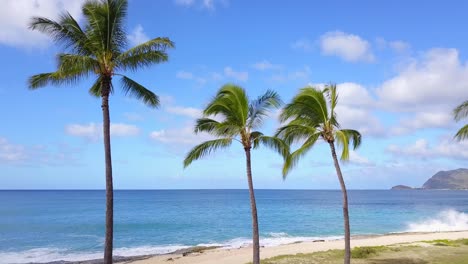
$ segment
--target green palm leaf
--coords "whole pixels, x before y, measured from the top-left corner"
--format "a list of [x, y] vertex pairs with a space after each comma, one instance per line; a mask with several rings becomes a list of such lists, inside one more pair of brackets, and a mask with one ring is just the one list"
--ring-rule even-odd
[[468, 124], [459, 129], [455, 136], [454, 137], [456, 140], [461, 141], [467, 139], [468, 139]]
[[222, 139], [218, 139], [207, 141], [194, 147], [186, 156], [184, 160], [184, 168], [188, 166], [194, 161], [204, 157], [217, 150], [223, 148], [229, 147], [232, 143], [232, 139], [230, 138], [220, 138]]
[[159, 105], [159, 99], [157, 95], [140, 84], [129, 78], [125, 76], [122, 76], [122, 88], [125, 93], [131, 95], [136, 98], [141, 100], [146, 104], [149, 106], [154, 107], [158, 107]]

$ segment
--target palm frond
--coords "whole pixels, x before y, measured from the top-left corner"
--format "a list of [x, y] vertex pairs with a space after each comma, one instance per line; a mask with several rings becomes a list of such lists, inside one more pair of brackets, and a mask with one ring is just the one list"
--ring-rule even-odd
[[116, 59], [116, 66], [124, 70], [136, 70], [142, 67], [145, 67], [167, 61], [168, 57], [166, 50], [174, 47], [174, 43], [167, 38], [156, 38], [136, 46], [120, 54]]
[[277, 137], [267, 136], [262, 135], [257, 137], [258, 145], [263, 145], [275, 151], [282, 156], [285, 161], [290, 154], [289, 145], [287, 144], [281, 139]]
[[310, 136], [301, 146], [301, 147], [296, 150], [286, 157], [285, 161], [284, 162], [282, 173], [283, 175], [283, 179], [285, 179], [291, 170], [291, 169], [295, 167], [300, 159], [301, 158], [313, 147], [319, 138], [320, 137], [320, 133], [315, 133]]
[[318, 131], [314, 126], [310, 124], [309, 120], [300, 118], [292, 120], [286, 125], [279, 128], [276, 133], [275, 136], [282, 138], [287, 144], [291, 144], [299, 142], [305, 140]]
[[44, 73], [31, 76], [28, 80], [28, 88], [32, 90], [46, 86], [50, 84], [58, 86], [61, 85], [72, 85], [76, 83], [80, 78], [87, 74], [82, 72], [73, 74], [67, 74], [59, 71], [55, 71], [57, 72]]
[[264, 134], [262, 132], [258, 131], [254, 131], [250, 133], [250, 141], [253, 142], [253, 147], [254, 149], [259, 147], [260, 143], [260, 137], [264, 136]]
[[99, 50], [99, 57], [108, 57], [112, 55], [118, 55], [125, 47], [127, 43], [127, 37], [124, 29], [123, 24], [127, 11], [127, 0], [117, 0], [97, 1], [89, 0], [83, 5], [82, 10], [88, 24], [86, 30], [88, 36], [94, 47]]
[[143, 102], [149, 106], [154, 107], [158, 107], [159, 105], [159, 97], [151, 91], [146, 88], [140, 84], [131, 79], [126, 76], [122, 76], [122, 88], [125, 93], [125, 94], [129, 94], [138, 99], [143, 101]]
[[337, 130], [335, 133], [335, 139], [337, 143], [338, 146], [342, 148], [342, 153], [340, 159], [344, 161], [350, 160], [349, 159], [349, 141], [350, 139], [346, 133], [342, 130]]
[[347, 141], [351, 141], [353, 145], [353, 149], [356, 150], [361, 144], [362, 138], [361, 134], [357, 130], [349, 129], [342, 129], [341, 131], [347, 136], [349, 140]]
[[468, 139], [468, 124], [459, 129], [454, 137], [457, 141], [461, 141], [467, 139]]
[[101, 96], [102, 88], [102, 78], [100, 74], [93, 84], [89, 90], [89, 94], [95, 97], [99, 97]]
[[453, 111], [454, 119], [457, 121], [459, 121], [464, 118], [467, 117], [468, 117], [468, 100], [457, 106]]
[[328, 120], [328, 112], [326, 100], [322, 91], [312, 87], [307, 87], [300, 90], [299, 94], [294, 97], [291, 103], [288, 104], [284, 107], [280, 116], [280, 121], [282, 122], [299, 117], [309, 120], [314, 123], [318, 126], [324, 123]]
[[196, 146], [187, 154], [184, 160], [184, 168], [188, 167], [192, 162], [199, 159], [204, 157], [217, 150], [222, 148], [229, 147], [232, 143], [232, 139], [230, 138], [220, 138], [222, 139], [218, 139], [207, 141]]
[[249, 108], [249, 112], [248, 117], [249, 121], [247, 126], [252, 128], [256, 128], [260, 127], [263, 123], [264, 118], [266, 117], [272, 108], [278, 108], [282, 103], [279, 95], [275, 91], [269, 90], [264, 93], [264, 94], [260, 96], [255, 100], [250, 103]]
[[238, 86], [230, 84], [226, 84], [220, 88], [216, 95], [206, 107], [203, 112], [205, 116], [221, 116], [225, 118], [225, 123], [229, 123], [238, 125], [240, 127], [245, 127], [247, 121], [248, 115], [249, 104], [247, 95], [244, 89]]
[[63, 45], [65, 49], [69, 49], [73, 52], [82, 55], [92, 55], [93, 51], [88, 41], [88, 37], [82, 29], [78, 23], [70, 14], [66, 12], [60, 15], [58, 21], [42, 17], [33, 17], [29, 24], [29, 28], [33, 30], [37, 30], [50, 36], [54, 42], [60, 45]]

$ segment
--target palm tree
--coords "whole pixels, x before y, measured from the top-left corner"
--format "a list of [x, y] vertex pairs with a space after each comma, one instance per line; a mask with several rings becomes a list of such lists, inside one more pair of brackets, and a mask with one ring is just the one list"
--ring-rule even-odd
[[[228, 84], [221, 87], [217, 94], [207, 106], [203, 112], [204, 117], [197, 120], [194, 131], [196, 133], [205, 132], [213, 135], [217, 139], [207, 141], [196, 146], [187, 154], [184, 163], [184, 167], [188, 166], [194, 161], [208, 155], [213, 152], [219, 149], [229, 147], [234, 140], [242, 144], [246, 158], [246, 166], [251, 206], [253, 237], [253, 264], [260, 264], [259, 239], [257, 212], [251, 168], [251, 149], [256, 148], [261, 144], [265, 145], [275, 150], [285, 158], [288, 154], [288, 147], [278, 138], [265, 136], [257, 130], [262, 124], [270, 109], [280, 107], [281, 101], [277, 93], [269, 90], [257, 99], [250, 102], [248, 97], [244, 89], [238, 86]], [[211, 118], [213, 116], [222, 120], [218, 121]]]
[[327, 85], [323, 91], [313, 87], [308, 87], [304, 88], [293, 98], [292, 102], [284, 107], [280, 116], [280, 120], [288, 124], [278, 129], [277, 134], [280, 137], [289, 145], [297, 142], [303, 142], [301, 146], [286, 159], [283, 169], [284, 178], [297, 163], [299, 159], [305, 155], [315, 144], [320, 138], [329, 145], [337, 174], [341, 187], [343, 198], [343, 207], [345, 238], [345, 255], [344, 264], [350, 264], [350, 234], [347, 191], [335, 149], [335, 141], [342, 149], [341, 160], [349, 160], [349, 144], [352, 142], [354, 150], [361, 144], [361, 135], [358, 131], [349, 129], [341, 129], [337, 120], [337, 116], [335, 110], [338, 100], [338, 95], [335, 85]]
[[173, 43], [167, 38], [156, 38], [128, 49], [127, 49], [127, 37], [124, 27], [125, 18], [127, 14], [127, 0], [89, 0], [81, 7], [85, 20], [82, 26], [67, 12], [61, 14], [57, 21], [42, 17], [33, 17], [29, 27], [33, 30], [37, 30], [50, 36], [55, 43], [61, 45], [64, 52], [57, 55], [57, 68], [55, 72], [44, 73], [32, 76], [29, 80], [29, 88], [34, 89], [50, 85], [73, 84], [80, 80], [93, 75], [96, 80], [89, 90], [90, 95], [101, 97], [102, 101], [104, 151], [105, 155], [106, 197], [106, 229], [104, 259], [105, 264], [112, 263], [113, 233], [113, 190], [110, 133], [109, 96], [115, 90], [112, 82], [113, 76], [119, 76], [121, 80], [121, 87], [125, 94], [129, 94], [141, 100], [151, 107], [157, 107], [159, 103], [158, 96], [137, 82], [119, 72], [128, 70], [135, 71], [141, 68], [167, 61], [168, 57], [166, 49], [173, 47]]
[[[467, 100], [455, 108], [453, 112], [455, 120], [459, 121], [464, 118], [468, 117], [468, 100]], [[461, 128], [460, 129], [456, 134], [455, 137], [459, 142], [468, 138], [468, 124], [467, 124]]]

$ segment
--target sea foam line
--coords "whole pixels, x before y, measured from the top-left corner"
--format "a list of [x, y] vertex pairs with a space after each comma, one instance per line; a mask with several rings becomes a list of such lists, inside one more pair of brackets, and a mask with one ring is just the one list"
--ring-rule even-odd
[[460, 231], [464, 231], [468, 230], [468, 214], [454, 210], [455, 209], [449, 209], [440, 212], [434, 217], [425, 219], [415, 222], [408, 223], [405, 232], [443, 232]]

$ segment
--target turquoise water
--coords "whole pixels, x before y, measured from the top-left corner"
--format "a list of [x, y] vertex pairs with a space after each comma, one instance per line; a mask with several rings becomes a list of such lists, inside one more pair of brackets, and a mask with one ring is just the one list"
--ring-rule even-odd
[[[227, 247], [237, 247], [249, 245], [251, 233], [250, 204], [247, 190], [152, 190], [148, 191], [115, 191], [115, 255], [127, 256], [170, 252], [180, 248], [196, 245], [219, 245]], [[0, 263], [48, 262], [62, 260], [80, 260], [100, 258], [104, 240], [104, 215], [105, 191], [0, 191]], [[381, 234], [393, 232], [468, 230], [468, 191], [359, 191], [349, 191], [352, 234]], [[261, 237], [261, 244], [268, 246], [320, 238], [331, 239], [339, 238], [343, 235], [342, 224], [341, 191], [297, 190], [256, 190]]]

